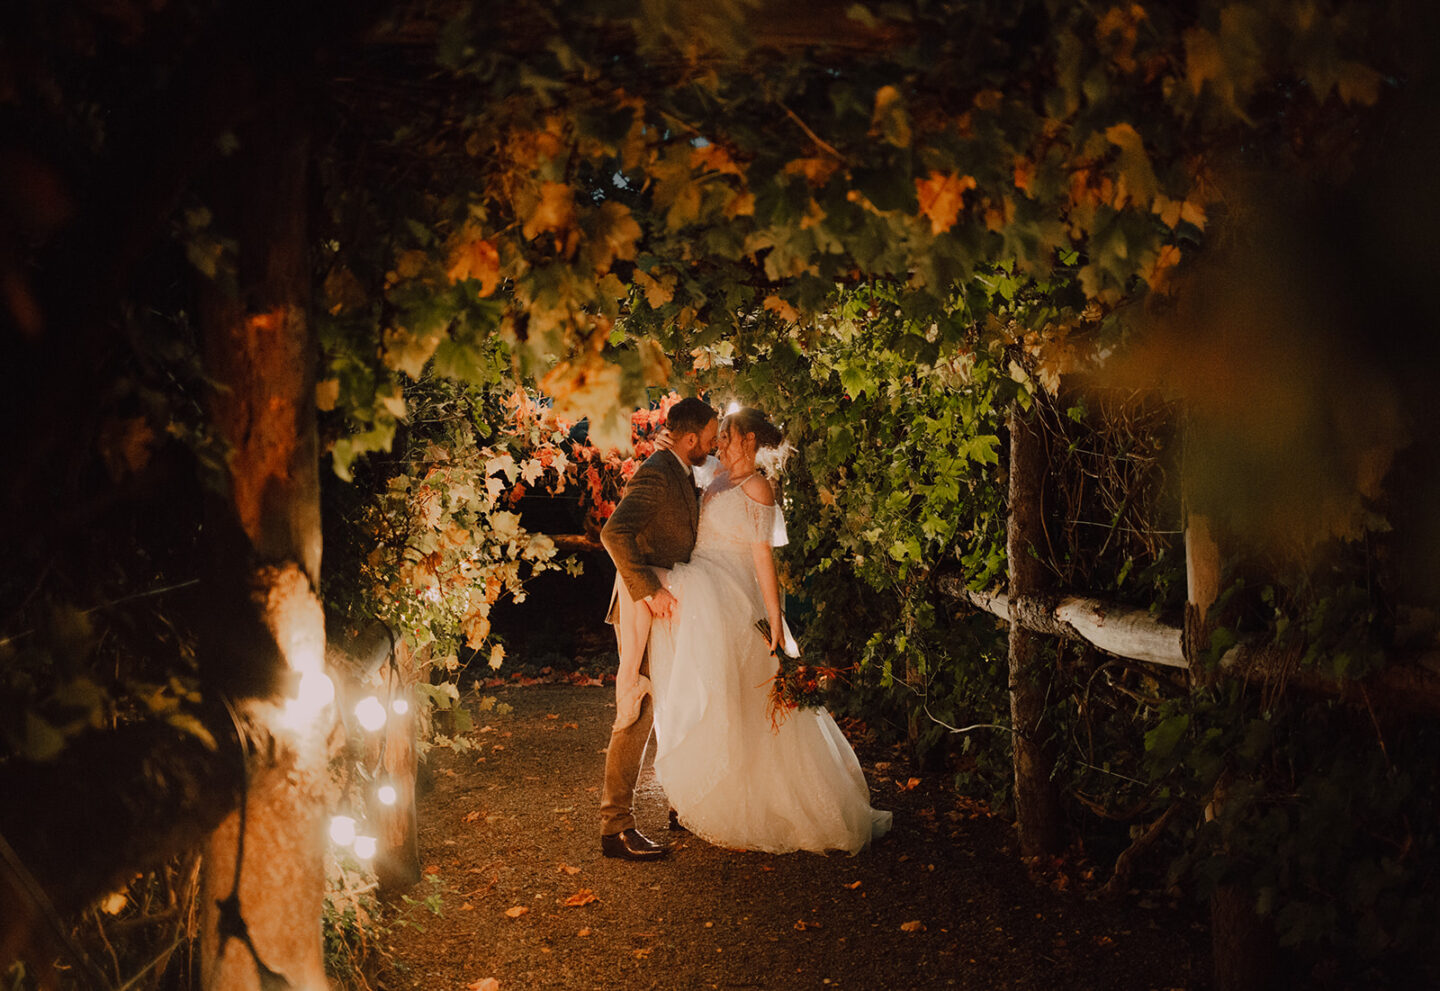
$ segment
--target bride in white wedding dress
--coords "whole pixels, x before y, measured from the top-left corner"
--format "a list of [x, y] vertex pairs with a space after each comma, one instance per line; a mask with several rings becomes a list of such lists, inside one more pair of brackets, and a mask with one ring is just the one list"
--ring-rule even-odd
[[[722, 467], [704, 493], [696, 543], [690, 561], [660, 576], [678, 598], [678, 612], [668, 621], [656, 621], [651, 631], [651, 677], [655, 695], [656, 773], [681, 823], [699, 837], [720, 846], [778, 853], [797, 850], [857, 852], [890, 829], [893, 815], [870, 807], [868, 787], [854, 752], [826, 709], [797, 708], [775, 727], [767, 712], [768, 691], [779, 664], [773, 650], [784, 645], [785, 633], [772, 549], [785, 543], [784, 525], [770, 481], [756, 471], [756, 451], [779, 446], [782, 434], [758, 410], [744, 408], [722, 419], [718, 453]], [[772, 632], [769, 644], [754, 624], [765, 617]]]

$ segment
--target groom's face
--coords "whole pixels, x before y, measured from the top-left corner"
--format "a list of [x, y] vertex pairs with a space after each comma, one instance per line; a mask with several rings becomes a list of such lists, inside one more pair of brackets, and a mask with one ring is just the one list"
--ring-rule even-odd
[[715, 452], [718, 432], [718, 418], [710, 420], [701, 432], [693, 434], [684, 434], [677, 438], [676, 452], [693, 466], [698, 467], [703, 465], [709, 456]]

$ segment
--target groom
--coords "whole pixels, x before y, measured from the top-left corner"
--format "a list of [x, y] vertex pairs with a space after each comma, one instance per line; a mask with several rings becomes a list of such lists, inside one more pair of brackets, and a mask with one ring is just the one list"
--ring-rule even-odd
[[[624, 496], [601, 531], [601, 539], [637, 608], [647, 608], [656, 619], [671, 616], [678, 601], [657, 579], [651, 567], [669, 568], [688, 561], [695, 545], [699, 516], [699, 501], [693, 473], [715, 451], [718, 426], [717, 412], [701, 400], [687, 397], [670, 408], [666, 421], [671, 449], [657, 451], [632, 475]], [[613, 730], [607, 753], [601, 804], [601, 849], [605, 856], [639, 861], [664, 857], [667, 848], [648, 839], [635, 826], [632, 797], [653, 726], [653, 697], [644, 697], [638, 719], [624, 728]], [[623, 698], [634, 686], [617, 684], [617, 697]], [[613, 602], [609, 622], [617, 622], [618, 603]], [[648, 650], [639, 673], [648, 676]]]

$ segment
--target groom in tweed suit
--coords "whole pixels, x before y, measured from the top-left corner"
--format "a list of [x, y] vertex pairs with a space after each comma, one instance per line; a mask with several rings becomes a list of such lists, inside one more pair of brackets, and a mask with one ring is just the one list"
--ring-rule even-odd
[[[601, 541], [616, 565], [618, 576], [638, 608], [646, 608], [656, 618], [670, 617], [678, 601], [660, 584], [651, 567], [669, 568], [688, 561], [695, 544], [699, 517], [698, 491], [693, 480], [693, 468], [703, 465], [716, 448], [717, 413], [700, 399], [688, 398], [677, 402], [667, 413], [666, 427], [670, 435], [670, 449], [657, 451], [633, 474], [622, 499], [601, 532]], [[607, 753], [601, 804], [602, 853], [608, 857], [636, 860], [662, 858], [667, 848], [648, 839], [634, 826], [633, 793], [653, 727], [653, 697], [645, 696], [638, 719], [623, 728], [613, 730]], [[612, 599], [609, 621], [616, 623], [618, 600]], [[648, 676], [648, 651], [639, 673]], [[617, 686], [619, 693], [631, 686]]]

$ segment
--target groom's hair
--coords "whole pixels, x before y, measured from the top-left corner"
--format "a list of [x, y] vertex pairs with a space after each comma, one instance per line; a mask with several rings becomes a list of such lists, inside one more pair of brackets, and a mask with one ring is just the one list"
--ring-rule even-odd
[[671, 434], [701, 433], [710, 422], [718, 417], [716, 411], [706, 403], [697, 398], [685, 398], [680, 400], [669, 409], [666, 419], [666, 426]]

